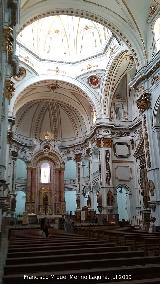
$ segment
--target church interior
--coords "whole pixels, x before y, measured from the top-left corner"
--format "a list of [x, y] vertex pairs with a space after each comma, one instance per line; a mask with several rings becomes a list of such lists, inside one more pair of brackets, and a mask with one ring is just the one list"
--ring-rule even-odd
[[[0, 177], [0, 284], [23, 283], [85, 283], [160, 283], [160, 0], [0, 0]], [[42, 221], [47, 221], [47, 234]]]

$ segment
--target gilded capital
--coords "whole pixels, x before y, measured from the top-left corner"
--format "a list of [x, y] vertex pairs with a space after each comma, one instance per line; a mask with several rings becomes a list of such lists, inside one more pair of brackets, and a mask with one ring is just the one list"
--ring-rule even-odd
[[4, 32], [4, 42], [5, 48], [9, 54], [12, 54], [13, 48], [13, 40], [14, 42], [13, 37], [13, 29], [11, 27], [7, 26], [6, 27], [5, 26], [3, 30]]
[[18, 72], [14, 77], [15, 80], [18, 81], [22, 80], [26, 75], [26, 69], [24, 67], [20, 67]]
[[8, 80], [5, 80], [5, 88], [4, 93], [5, 99], [6, 97], [9, 101], [12, 97], [13, 95], [14, 90], [15, 92], [14, 84], [10, 79], [6, 79]]
[[149, 109], [150, 105], [151, 105], [150, 96], [151, 96], [150, 93], [143, 93], [137, 101], [137, 106], [140, 111], [143, 112], [148, 109]]

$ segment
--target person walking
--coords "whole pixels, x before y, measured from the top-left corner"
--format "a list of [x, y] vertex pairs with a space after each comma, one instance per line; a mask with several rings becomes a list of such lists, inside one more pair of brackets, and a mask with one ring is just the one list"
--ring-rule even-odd
[[49, 233], [49, 224], [47, 218], [46, 217], [44, 221], [43, 232], [45, 233], [46, 239], [48, 237]]

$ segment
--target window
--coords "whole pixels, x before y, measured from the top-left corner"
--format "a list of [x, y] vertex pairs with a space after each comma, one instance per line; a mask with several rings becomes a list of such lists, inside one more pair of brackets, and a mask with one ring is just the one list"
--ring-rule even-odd
[[42, 183], [50, 183], [50, 166], [48, 162], [45, 162], [41, 164], [41, 180], [40, 178], [41, 182]]
[[158, 52], [160, 49], [160, 19], [159, 17], [155, 23], [154, 28], [155, 38], [156, 48]]

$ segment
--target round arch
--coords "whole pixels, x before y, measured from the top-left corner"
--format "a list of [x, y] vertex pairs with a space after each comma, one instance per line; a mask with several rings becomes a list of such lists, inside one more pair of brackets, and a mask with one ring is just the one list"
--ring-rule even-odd
[[[146, 64], [147, 57], [146, 54], [146, 49], [144, 41], [141, 34], [140, 29], [136, 30], [131, 27], [128, 21], [119, 14], [115, 12], [113, 7], [113, 10], [105, 6], [94, 3], [90, 3], [90, 1], [84, 1], [83, 6], [83, 11], [82, 8], [82, 3], [76, 3], [76, 8], [75, 5], [75, 1], [72, 0], [63, 2], [65, 1], [59, 0], [57, 6], [57, 1], [52, 1], [48, 0], [47, 3], [41, 3], [41, 5], [35, 5], [31, 7], [26, 11], [22, 12], [22, 19], [21, 24], [19, 28], [19, 31], [23, 29], [26, 26], [30, 24], [34, 21], [39, 19], [43, 17], [54, 15], [68, 15], [77, 16], [89, 19], [97, 22], [107, 27], [117, 36], [124, 42], [125, 42], [128, 47], [132, 52], [136, 63], [137, 69], [139, 69]], [[74, 6], [75, 8], [69, 8]]]
[[50, 152], [44, 153], [44, 151], [40, 151], [34, 155], [31, 161], [31, 165], [32, 167], [36, 167], [39, 162], [46, 160], [51, 161], [55, 166], [55, 168], [60, 169], [64, 169], [64, 162], [62, 158], [59, 153], [56, 153], [58, 152], [52, 150], [52, 152]]
[[76, 89], [80, 92], [86, 97], [93, 109], [95, 109], [96, 113], [99, 113], [100, 109], [100, 102], [93, 91], [92, 93], [91, 90], [77, 80], [70, 77], [57, 75], [58, 76], [54, 76], [40, 75], [41, 76], [36, 76], [28, 78], [16, 87], [16, 90], [10, 102], [9, 110], [9, 114], [12, 116], [14, 116], [15, 115], [14, 108], [16, 101], [21, 93], [26, 89], [32, 85], [37, 84], [44, 81], [44, 82], [49, 81], [51, 82], [56, 81], [60, 81], [65, 83], [70, 84]]

